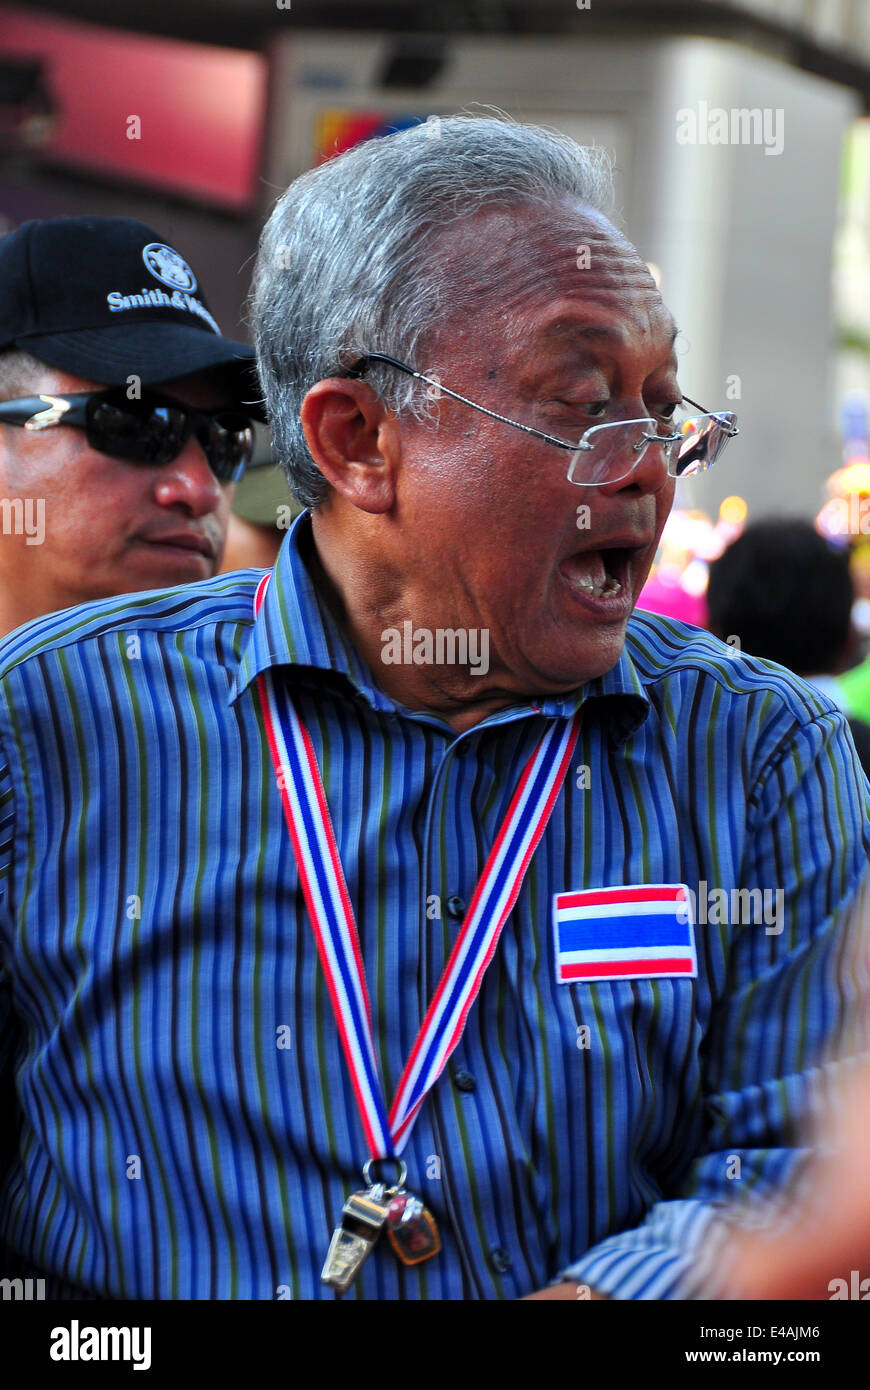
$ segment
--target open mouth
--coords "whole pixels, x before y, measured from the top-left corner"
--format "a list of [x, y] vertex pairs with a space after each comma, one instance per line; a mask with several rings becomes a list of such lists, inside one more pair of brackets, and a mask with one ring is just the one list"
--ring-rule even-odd
[[627, 582], [630, 558], [635, 552], [631, 548], [611, 548], [598, 551], [587, 551], [571, 556], [560, 564], [560, 571], [571, 586], [593, 597], [612, 597], [619, 593]]

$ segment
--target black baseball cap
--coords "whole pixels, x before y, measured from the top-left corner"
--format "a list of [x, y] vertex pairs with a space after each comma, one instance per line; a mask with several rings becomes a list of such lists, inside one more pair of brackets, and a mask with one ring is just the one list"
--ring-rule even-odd
[[132, 373], [145, 385], [157, 385], [198, 371], [226, 368], [238, 401], [262, 418], [263, 412], [252, 347], [223, 337], [189, 262], [147, 225], [129, 218], [62, 217], [26, 222], [0, 240], [0, 349], [17, 348], [58, 369], [110, 386], [125, 384]]

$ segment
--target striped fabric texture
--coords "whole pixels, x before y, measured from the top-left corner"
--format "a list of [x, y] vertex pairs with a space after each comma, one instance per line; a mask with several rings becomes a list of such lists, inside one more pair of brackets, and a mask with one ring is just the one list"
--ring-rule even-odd
[[[859, 987], [850, 922], [867, 869], [869, 792], [842, 717], [825, 697], [773, 664], [742, 657], [696, 628], [638, 612], [618, 666], [569, 697], [507, 708], [463, 734], [389, 700], [328, 612], [309, 575], [310, 519], [303, 515], [287, 536], [257, 623], [251, 609], [259, 571], [74, 608], [21, 628], [0, 644], [0, 1049], [3, 1083], [0, 1276], [44, 1276], [49, 1298], [333, 1299], [318, 1279], [331, 1233], [367, 1155], [269, 758], [255, 677], [270, 668], [291, 693], [316, 750], [359, 932], [388, 1103], [521, 772], [548, 722], [584, 715], [573, 762], [456, 1052], [423, 1106], [407, 1147], [408, 1185], [435, 1214], [445, 1248], [432, 1262], [405, 1269], [382, 1240], [346, 1297], [364, 1299], [514, 1299], [566, 1274], [619, 1298], [686, 1297], [719, 1207], [775, 1188], [796, 1167], [795, 1126], [814, 1096], [822, 1053], [834, 1044]], [[557, 981], [553, 897], [582, 889], [685, 883], [696, 897], [698, 977]]]

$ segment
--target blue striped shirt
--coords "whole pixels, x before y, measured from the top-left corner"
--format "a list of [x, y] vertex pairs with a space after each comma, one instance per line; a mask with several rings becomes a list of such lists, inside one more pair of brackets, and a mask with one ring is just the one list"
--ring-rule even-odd
[[[46, 1277], [49, 1296], [172, 1299], [334, 1298], [318, 1279], [332, 1230], [367, 1155], [267, 750], [255, 676], [269, 669], [290, 690], [315, 745], [358, 926], [388, 1102], [525, 762], [548, 722], [584, 710], [576, 756], [453, 1059], [424, 1104], [407, 1150], [408, 1185], [435, 1213], [444, 1249], [433, 1261], [405, 1269], [383, 1240], [368, 1259], [348, 1298], [513, 1299], [567, 1274], [616, 1297], [685, 1297], [719, 1207], [782, 1182], [795, 1165], [795, 1131], [857, 985], [846, 923], [867, 867], [867, 790], [842, 716], [825, 697], [773, 664], [740, 656], [696, 628], [637, 612], [617, 667], [569, 696], [507, 707], [459, 736], [439, 719], [400, 707], [383, 692], [318, 594], [306, 564], [311, 522], [303, 515], [285, 540], [262, 612], [253, 622], [254, 572], [86, 605], [28, 624], [0, 643], [0, 1036], [8, 1142], [0, 1187], [1, 1273]], [[697, 896], [698, 977], [556, 983], [552, 895], [577, 888], [687, 883]]]

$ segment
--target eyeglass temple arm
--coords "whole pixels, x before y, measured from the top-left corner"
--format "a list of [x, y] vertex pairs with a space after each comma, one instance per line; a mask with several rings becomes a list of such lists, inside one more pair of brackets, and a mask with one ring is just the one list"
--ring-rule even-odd
[[536, 438], [543, 440], [563, 449], [575, 452], [577, 446], [566, 442], [534, 428], [513, 420], [478, 404], [446, 387], [441, 383], [384, 354], [370, 353], [354, 362], [348, 370], [349, 375], [357, 378], [363, 375], [370, 361], [382, 361], [419, 380], [433, 386], [443, 394], [461, 402], [496, 420], [519, 429]]
[[85, 422], [86, 401], [91, 393], [66, 396], [45, 394], [0, 402], [0, 421], [9, 424], [23, 426], [32, 430], [39, 430], [58, 424], [81, 424]]
[[[359, 378], [364, 374], [370, 361], [381, 361], [417, 379], [435, 387], [444, 394], [466, 404], [492, 418], [520, 429], [536, 438], [541, 439], [561, 448], [576, 452], [577, 444], [571, 444], [490, 410], [444, 386], [439, 382], [419, 372], [398, 360], [384, 354], [373, 352], [358, 358], [347, 370], [348, 375], [354, 378]], [[684, 395], [682, 399], [703, 414], [718, 417], [718, 413], [706, 411], [701, 405]], [[727, 431], [731, 437], [740, 432], [736, 425]]]
[[[702, 415], [711, 415], [715, 418], [719, 419], [724, 412], [712, 412], [708, 411], [698, 403], [690, 398], [684, 395], [682, 400], [697, 409]], [[730, 437], [738, 435], [740, 431], [736, 424], [727, 429]]]

